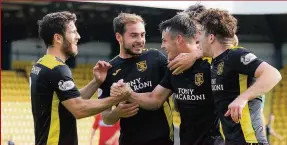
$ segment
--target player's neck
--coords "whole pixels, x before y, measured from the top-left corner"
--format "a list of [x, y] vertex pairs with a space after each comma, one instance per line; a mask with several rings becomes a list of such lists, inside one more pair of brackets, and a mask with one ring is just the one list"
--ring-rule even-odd
[[130, 58], [137, 57], [137, 55], [132, 55], [127, 53], [124, 49], [120, 48], [120, 50], [119, 57], [123, 59], [129, 59]]
[[186, 51], [182, 53], [190, 53], [194, 51], [196, 48], [197, 50], [197, 46], [195, 45], [189, 45], [183, 50]]
[[193, 44], [188, 44], [183, 47], [180, 51], [180, 53], [189, 53], [193, 52], [193, 50], [197, 49], [197, 45], [195, 43]]
[[220, 44], [215, 44], [215, 45], [212, 49], [212, 57], [215, 58], [222, 54], [224, 52], [229, 48], [225, 46]]
[[125, 53], [125, 52], [120, 51], [120, 55], [119, 53], [120, 58], [125, 59], [132, 58], [133, 56]]
[[47, 50], [46, 54], [49, 55], [55, 56], [56, 57], [60, 59], [64, 62], [68, 59], [61, 51], [60, 48], [52, 47], [48, 47]]

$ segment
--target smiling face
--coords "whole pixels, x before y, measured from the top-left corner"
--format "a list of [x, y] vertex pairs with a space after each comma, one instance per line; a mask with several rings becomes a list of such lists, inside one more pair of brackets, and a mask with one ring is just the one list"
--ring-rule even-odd
[[44, 41], [45, 45], [49, 48], [54, 48], [58, 49], [60, 53], [64, 56], [68, 58], [69, 56], [73, 56], [77, 55], [78, 51], [77, 47], [77, 43], [80, 38], [80, 36], [77, 31], [77, 29], [75, 25], [77, 18], [75, 14], [67, 11], [64, 11], [60, 12], [50, 13], [46, 15], [42, 18], [42, 19], [38, 21], [38, 31], [39, 35]]
[[142, 51], [145, 45], [146, 40], [145, 39], [145, 27], [143, 23], [142, 22], [138, 22], [134, 23], [128, 23], [125, 27], [125, 31], [123, 35], [118, 34], [121, 36], [120, 42], [122, 45], [122, 49], [123, 47], [124, 51], [126, 54], [134, 56], [134, 55], [138, 55], [142, 54]]
[[199, 44], [199, 48], [202, 49], [203, 53], [203, 56], [208, 57], [212, 57], [211, 45], [211, 41], [209, 41], [210, 38], [208, 37], [210, 37], [207, 33], [206, 35], [206, 31], [202, 30], [199, 32], [198, 42]]
[[77, 45], [78, 41], [80, 38], [80, 36], [78, 32], [77, 33], [77, 29], [74, 22], [73, 23], [72, 21], [67, 24], [66, 25], [66, 30], [65, 35], [62, 39], [64, 40], [60, 43], [61, 48], [61, 52], [65, 54], [68, 57], [72, 56], [76, 56], [78, 53], [78, 49]]
[[165, 50], [168, 56], [168, 60], [173, 60], [180, 52], [180, 51], [177, 44], [176, 43], [176, 38], [172, 38], [172, 37], [168, 31], [162, 31], [162, 41], [161, 48]]

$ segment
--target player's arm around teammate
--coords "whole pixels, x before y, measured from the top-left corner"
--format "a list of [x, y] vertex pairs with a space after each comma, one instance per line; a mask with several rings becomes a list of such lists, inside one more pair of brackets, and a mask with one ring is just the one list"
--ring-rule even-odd
[[168, 64], [168, 68], [171, 70], [173, 75], [178, 75], [182, 73], [184, 71], [188, 69], [194, 64], [197, 59], [202, 58], [203, 54], [201, 49], [200, 51], [199, 47], [198, 49], [196, 49], [191, 53], [181, 53], [176, 57], [172, 60], [170, 60]]

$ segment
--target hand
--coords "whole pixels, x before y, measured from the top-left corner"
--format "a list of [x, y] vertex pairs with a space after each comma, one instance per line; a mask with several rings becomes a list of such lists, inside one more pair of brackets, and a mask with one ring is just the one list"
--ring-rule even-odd
[[230, 105], [229, 103], [228, 110], [225, 114], [226, 117], [231, 115], [232, 120], [236, 123], [239, 123], [242, 117], [242, 111], [246, 104], [247, 104], [248, 101], [249, 100], [242, 97], [238, 96], [240, 97], [237, 97]]
[[125, 85], [125, 82], [124, 84], [122, 79], [120, 80], [116, 83], [113, 83], [110, 90], [110, 96], [118, 96], [122, 95], [122, 89]]
[[113, 83], [112, 87], [111, 85], [110, 96], [114, 97], [118, 97], [125, 100], [129, 98], [131, 95], [131, 94], [133, 91], [128, 84], [123, 82], [122, 78], [121, 81], [120, 79], [117, 83]]
[[95, 79], [97, 83], [101, 83], [100, 84], [104, 82], [106, 78], [108, 69], [110, 69], [112, 67], [108, 62], [102, 61], [98, 61], [94, 68], [93, 69], [93, 74]]
[[136, 103], [129, 103], [126, 101], [119, 103], [117, 107], [113, 110], [113, 113], [118, 117], [126, 118], [136, 115], [139, 109], [138, 110], [139, 105]]
[[169, 62], [168, 67], [172, 72], [173, 75], [177, 75], [190, 68], [195, 62], [198, 58], [202, 57], [202, 50], [198, 49], [194, 49], [191, 53], [181, 53], [171, 61]]

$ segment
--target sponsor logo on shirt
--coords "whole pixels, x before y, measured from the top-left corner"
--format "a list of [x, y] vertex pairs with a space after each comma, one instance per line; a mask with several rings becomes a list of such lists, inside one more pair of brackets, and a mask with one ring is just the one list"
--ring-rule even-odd
[[75, 87], [75, 85], [73, 81], [65, 81], [61, 80], [58, 82], [59, 88], [60, 90], [65, 91], [70, 90]]
[[145, 88], [150, 87], [152, 87], [152, 81], [146, 81], [144, 82], [140, 79], [142, 78], [137, 78], [131, 81], [127, 82], [129, 86], [134, 90], [132, 91], [138, 91]]
[[121, 69], [118, 69], [111, 75], [116, 76], [117, 75], [120, 70], [121, 72]]
[[253, 53], [249, 53], [244, 56], [241, 56], [241, 62], [245, 65], [247, 65], [257, 58]]
[[41, 70], [41, 68], [36, 66], [33, 66], [31, 72], [32, 73], [38, 75]]
[[224, 89], [224, 88], [223, 84], [218, 84], [216, 83], [216, 79], [212, 79], [211, 81], [212, 91], [223, 91]]
[[205, 99], [205, 94], [195, 94], [193, 93], [194, 89], [180, 88], [178, 88], [178, 92], [174, 94], [174, 97], [178, 100], [193, 100], [191, 101], [205, 100], [206, 98]]

